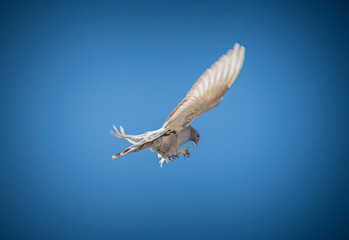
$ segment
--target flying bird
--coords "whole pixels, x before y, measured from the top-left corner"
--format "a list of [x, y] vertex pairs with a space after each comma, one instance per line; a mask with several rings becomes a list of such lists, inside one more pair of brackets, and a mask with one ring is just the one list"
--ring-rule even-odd
[[168, 163], [182, 155], [185, 157], [190, 157], [188, 147], [178, 148], [189, 141], [192, 141], [196, 146], [200, 139], [200, 135], [198, 131], [189, 124], [198, 117], [217, 106], [222, 101], [223, 96], [232, 85], [236, 79], [243, 65], [245, 53], [245, 48], [237, 43], [232, 48], [209, 68], [203, 74], [192, 87], [185, 97], [171, 113], [161, 128], [157, 130], [138, 135], [127, 135], [121, 125], [119, 130], [113, 125], [115, 132], [112, 129], [110, 133], [117, 137], [126, 139], [132, 144], [120, 153], [113, 155], [112, 158], [115, 159], [132, 152], [137, 152], [144, 149], [147, 149], [158, 154], [160, 166], [166, 161]]

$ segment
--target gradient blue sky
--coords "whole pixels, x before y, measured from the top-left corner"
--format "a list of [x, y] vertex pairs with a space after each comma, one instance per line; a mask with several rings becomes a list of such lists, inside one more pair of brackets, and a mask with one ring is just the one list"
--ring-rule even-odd
[[[250, 239], [344, 239], [349, 236], [348, 229], [348, 158], [348, 26], [347, 7], [338, 3], [319, 1], [312, 3], [292, 1], [275, 3], [258, 1], [136, 2], [96, 1], [72, 2], [34, 1], [28, 2], [8, 1], [1, 4], [0, 72], [1, 90], [0, 233], [2, 239]], [[197, 148], [190, 142], [191, 158], [178, 160], [160, 169], [156, 154], [145, 151], [112, 161], [111, 156], [129, 145], [109, 134], [112, 124], [125, 126], [126, 132], [136, 134], [159, 128], [172, 110], [181, 100], [201, 73], [230, 48], [236, 41], [246, 47], [246, 59], [240, 75], [220, 106], [194, 122], [193, 126], [199, 130], [201, 138]]]

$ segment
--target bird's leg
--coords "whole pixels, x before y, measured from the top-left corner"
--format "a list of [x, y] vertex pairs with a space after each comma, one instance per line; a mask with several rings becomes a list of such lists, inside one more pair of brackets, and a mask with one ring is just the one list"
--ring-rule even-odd
[[175, 152], [175, 154], [169, 155], [165, 154], [163, 155], [158, 153], [158, 157], [162, 159], [159, 162], [161, 169], [163, 164], [166, 160], [166, 163], [172, 162], [174, 160], [180, 157], [180, 155], [183, 155], [185, 158], [190, 156], [190, 154], [188, 150], [188, 147], [183, 147], [185, 148], [180, 149]]
[[176, 154], [174, 155], [172, 155], [168, 157], [170, 163], [173, 159], [174, 161], [175, 159], [180, 157]]
[[162, 159], [159, 161], [159, 162], [161, 169], [163, 164], [166, 160], [166, 163], [173, 162], [171, 161], [175, 160], [175, 158], [179, 158], [179, 156], [177, 155], [171, 155], [166, 157], [166, 155], [164, 155], [158, 154], [158, 157]]
[[158, 157], [161, 158], [159, 162], [161, 169], [163, 164], [165, 161], [168, 163], [172, 161], [164, 154], [158, 153]]
[[161, 158], [161, 160], [159, 162], [161, 169], [163, 164], [166, 160], [167, 159]]
[[177, 151], [177, 155], [182, 155], [186, 158], [187, 156], [189, 159], [190, 155], [190, 154], [188, 150], [188, 147], [184, 147], [178, 150]]

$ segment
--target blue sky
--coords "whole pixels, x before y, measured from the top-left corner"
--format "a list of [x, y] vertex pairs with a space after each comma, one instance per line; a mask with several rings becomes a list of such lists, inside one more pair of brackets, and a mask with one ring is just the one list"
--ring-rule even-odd
[[[155, 239], [339, 239], [348, 237], [348, 100], [348, 23], [344, 5], [319, 1], [315, 4], [303, 2], [204, 1], [190, 2], [130, 2], [124, 3], [108, 1], [64, 2], [38, 2], [24, 3], [11, 1], [1, 4], [0, 72], [1, 140], [0, 182], [1, 190], [0, 207], [1, 235], [7, 239], [140, 239], [144, 238]], [[111, 156], [127, 147], [128, 143], [108, 134], [113, 124], [124, 126], [127, 133], [136, 134], [160, 128], [167, 117], [206, 68], [232, 47], [236, 41], [246, 47], [245, 63], [238, 79], [225, 96], [221, 105], [196, 120], [193, 124], [202, 137], [197, 148], [190, 142], [191, 158], [178, 160], [160, 169], [156, 154], [144, 151], [112, 161]]]

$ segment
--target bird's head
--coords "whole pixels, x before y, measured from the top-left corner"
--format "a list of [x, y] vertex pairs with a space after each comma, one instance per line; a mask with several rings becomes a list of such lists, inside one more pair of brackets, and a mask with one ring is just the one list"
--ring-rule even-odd
[[192, 130], [191, 139], [190, 139], [195, 145], [196, 146], [200, 139], [200, 135], [196, 129], [192, 128]]

